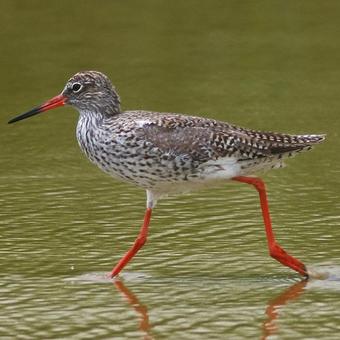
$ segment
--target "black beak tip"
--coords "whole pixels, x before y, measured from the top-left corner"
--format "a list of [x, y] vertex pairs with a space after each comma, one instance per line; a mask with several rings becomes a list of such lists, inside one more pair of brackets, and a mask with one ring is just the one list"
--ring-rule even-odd
[[43, 104], [15, 117], [9, 120], [8, 123], [9, 124], [28, 118], [40, 113], [66, 104], [66, 97], [62, 94], [61, 94], [52, 98]]
[[16, 120], [14, 117], [12, 120], [11, 118], [8, 122], [8, 124], [12, 124], [12, 123], [16, 122]]
[[27, 118], [35, 115], [41, 112], [42, 112], [41, 107], [38, 107], [24, 113], [17, 116], [16, 116], [8, 121], [8, 124], [12, 124], [13, 123]]

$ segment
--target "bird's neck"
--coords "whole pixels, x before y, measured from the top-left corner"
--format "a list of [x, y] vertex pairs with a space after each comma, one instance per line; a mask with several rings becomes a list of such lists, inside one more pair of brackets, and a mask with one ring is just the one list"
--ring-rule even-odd
[[111, 96], [106, 100], [101, 103], [101, 106], [100, 106], [98, 111], [104, 115], [106, 119], [107, 118], [117, 115], [117, 114], [121, 113], [120, 103], [120, 99], [118, 95], [114, 92], [113, 92]]
[[90, 110], [86, 109], [87, 110], [79, 110], [79, 122], [80, 124], [84, 124], [88, 127], [93, 126], [98, 126], [105, 118], [105, 114], [101, 113], [103, 112], [98, 112], [94, 110]]
[[79, 114], [80, 114], [79, 118], [80, 120], [89, 121], [96, 125], [101, 122], [105, 120], [110, 119], [120, 114], [121, 113], [120, 106], [118, 105], [102, 105], [98, 107], [94, 106], [85, 108], [78, 108]]
[[117, 93], [113, 91], [108, 95], [103, 96], [100, 92], [95, 100], [89, 102], [83, 103], [79, 103], [75, 105], [79, 112], [81, 117], [85, 118], [90, 119], [94, 118], [99, 121], [105, 119], [109, 119], [121, 113], [120, 103], [120, 99]]

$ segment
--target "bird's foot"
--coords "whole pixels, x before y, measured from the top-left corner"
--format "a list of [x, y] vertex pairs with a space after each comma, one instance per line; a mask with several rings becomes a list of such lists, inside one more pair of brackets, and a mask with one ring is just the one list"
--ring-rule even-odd
[[282, 248], [277, 244], [273, 244], [275, 245], [270, 246], [270, 256], [272, 257], [284, 265], [296, 271], [302, 275], [306, 277], [309, 277], [306, 266], [299, 260], [290, 255]]

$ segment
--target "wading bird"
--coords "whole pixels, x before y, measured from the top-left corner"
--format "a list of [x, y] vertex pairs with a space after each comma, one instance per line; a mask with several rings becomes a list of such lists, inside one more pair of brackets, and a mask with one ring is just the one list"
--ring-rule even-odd
[[175, 194], [214, 185], [222, 181], [233, 180], [253, 185], [259, 193], [260, 201], [270, 256], [304, 276], [308, 276], [307, 269], [301, 261], [288, 254], [276, 241], [273, 233], [264, 182], [259, 178], [251, 176], [256, 172], [281, 167], [284, 159], [311, 148], [325, 139], [325, 135], [294, 135], [256, 131], [211, 119], [172, 113], [163, 113], [139, 110], [129, 111], [121, 111], [120, 98], [108, 77], [98, 71], [83, 71], [71, 77], [61, 93], [39, 106], [10, 120], [9, 124], [66, 104], [77, 109], [80, 113], [76, 133], [80, 147], [87, 157], [103, 171], [114, 177], [131, 183], [145, 189], [147, 198], [144, 220], [138, 236], [133, 245], [112, 270], [111, 277], [116, 276], [146, 242], [152, 210], [160, 197], [170, 194]]

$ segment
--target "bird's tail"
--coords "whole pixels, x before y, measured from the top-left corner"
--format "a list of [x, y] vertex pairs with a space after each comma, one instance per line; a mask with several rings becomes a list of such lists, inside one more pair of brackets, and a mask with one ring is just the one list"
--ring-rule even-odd
[[326, 136], [325, 134], [314, 134], [312, 135], [284, 135], [280, 143], [273, 143], [270, 149], [272, 155], [279, 154], [289, 154], [289, 156], [301, 151], [306, 151], [310, 150], [313, 146], [322, 142], [325, 140]]

